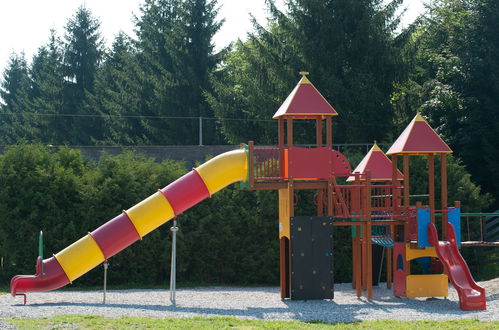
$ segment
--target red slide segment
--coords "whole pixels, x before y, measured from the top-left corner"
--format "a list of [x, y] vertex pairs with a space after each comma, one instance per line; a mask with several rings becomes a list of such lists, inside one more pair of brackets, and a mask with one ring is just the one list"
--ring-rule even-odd
[[448, 222], [448, 241], [439, 241], [435, 224], [431, 223], [428, 225], [429, 235], [429, 243], [435, 247], [438, 257], [444, 266], [451, 281], [459, 296], [460, 304], [460, 309], [467, 311], [486, 310], [486, 297], [484, 288], [478, 286], [474, 280], [466, 263], [459, 251], [456, 242], [456, 237], [453, 225]]
[[55, 257], [52, 257], [43, 261], [43, 277], [42, 274], [42, 258], [38, 257], [36, 264], [36, 275], [18, 275], [12, 278], [10, 286], [12, 297], [19, 293], [42, 291], [47, 291], [57, 289], [70, 283], [70, 282], [64, 271]]

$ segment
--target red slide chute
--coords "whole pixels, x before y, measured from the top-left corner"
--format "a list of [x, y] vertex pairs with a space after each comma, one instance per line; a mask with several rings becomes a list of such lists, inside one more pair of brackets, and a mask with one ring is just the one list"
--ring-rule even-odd
[[429, 243], [435, 247], [437, 255], [444, 266], [451, 282], [458, 293], [460, 302], [460, 309], [467, 311], [486, 310], [486, 302], [485, 289], [476, 284], [471, 274], [468, 266], [459, 251], [456, 241], [456, 236], [454, 228], [452, 224], [448, 222], [448, 241], [439, 241], [436, 227], [433, 223], [429, 223], [428, 227], [429, 233]]

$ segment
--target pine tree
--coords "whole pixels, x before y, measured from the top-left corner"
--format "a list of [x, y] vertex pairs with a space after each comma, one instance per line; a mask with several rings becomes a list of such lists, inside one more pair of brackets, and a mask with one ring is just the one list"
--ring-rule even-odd
[[216, 1], [194, 0], [147, 0], [141, 10], [143, 14], [137, 24], [137, 29], [139, 58], [147, 85], [143, 89], [143, 96], [144, 102], [141, 113], [148, 116], [171, 117], [144, 121], [144, 126], [150, 139], [155, 143], [178, 144], [192, 144], [197, 142], [197, 116], [212, 116], [211, 110], [207, 105], [203, 93], [210, 89], [209, 75], [219, 62], [219, 56], [214, 53], [212, 38], [219, 28], [221, 23], [215, 21], [217, 12]]
[[103, 117], [104, 125], [103, 139], [100, 143], [108, 144], [131, 145], [142, 145], [149, 144], [149, 141], [143, 132], [141, 114], [140, 112], [142, 103], [141, 94], [144, 81], [137, 58], [137, 53], [133, 45], [133, 41], [121, 31], [116, 37], [113, 43], [112, 47], [96, 77], [95, 87], [95, 95], [91, 99], [91, 103], [96, 110], [97, 108]]
[[[255, 30], [247, 43], [238, 43], [234, 54], [230, 55], [222, 78], [215, 78], [217, 86], [215, 95], [209, 99], [218, 116], [227, 118], [270, 119], [296, 83], [299, 71], [309, 71], [311, 81], [340, 114], [336, 119], [335, 142], [364, 142], [385, 137], [393, 127], [393, 114], [390, 103], [394, 83], [403, 76], [403, 68], [400, 58], [399, 39], [405, 34], [395, 37], [395, 30], [399, 21], [395, 13], [401, 2], [397, 0], [385, 4], [380, 0], [349, 1], [345, 0], [293, 0], [287, 2], [289, 12], [283, 13], [276, 9], [273, 0], [268, 2], [271, 15], [268, 29], [255, 23]], [[250, 124], [231, 124], [224, 121], [224, 129], [233, 143], [238, 135], [243, 139], [251, 133], [246, 129], [264, 131], [270, 127], [265, 122]], [[311, 143], [310, 136], [314, 136], [313, 127], [300, 127], [296, 125], [296, 139], [302, 143]], [[259, 133], [264, 137], [271, 134]], [[275, 132], [275, 126], [270, 128]]]
[[37, 53], [33, 58], [30, 72], [32, 79], [32, 89], [30, 95], [32, 102], [32, 111], [39, 114], [36, 121], [39, 130], [37, 138], [43, 143], [56, 144], [60, 144], [65, 141], [66, 129], [68, 123], [67, 118], [59, 116], [65, 112], [64, 85], [64, 80], [62, 68], [62, 46], [60, 40], [52, 29], [48, 44], [40, 47]]
[[[223, 22], [217, 22], [216, 17], [218, 13], [217, 1], [197, 0], [188, 0], [183, 3], [177, 38], [179, 44], [185, 44], [172, 54], [176, 60], [175, 71], [179, 86], [176, 95], [180, 95], [179, 115], [186, 114], [191, 117], [213, 117], [213, 113], [206, 100], [204, 93], [212, 90], [209, 77], [220, 61], [221, 56], [214, 51], [213, 37], [219, 30]], [[191, 139], [187, 142], [194, 145], [197, 141], [197, 136], [191, 133], [197, 130], [198, 121], [191, 121], [186, 133], [190, 133]], [[216, 143], [216, 129], [204, 129], [204, 139], [210, 143]]]
[[68, 136], [67, 141], [73, 144], [89, 144], [94, 140], [100, 140], [102, 131], [102, 119], [90, 116], [97, 115], [96, 111], [87, 104], [87, 94], [92, 94], [94, 90], [95, 77], [103, 56], [104, 50], [103, 41], [99, 30], [100, 26], [100, 22], [92, 16], [92, 13], [84, 7], [79, 7], [73, 17], [69, 19], [66, 28], [64, 51], [64, 71], [66, 82], [66, 112], [72, 114], [79, 115], [79, 118], [74, 118], [71, 124], [67, 131]]
[[33, 128], [31, 124], [33, 118], [27, 114], [30, 110], [29, 93], [30, 95], [30, 80], [28, 72], [28, 66], [25, 58], [24, 53], [18, 54], [13, 53], [10, 57], [7, 67], [4, 72], [0, 90], [0, 95], [2, 102], [0, 102], [0, 140], [2, 144], [12, 144], [17, 142], [21, 139], [30, 140], [34, 134]]
[[180, 6], [180, 0], [146, 0], [141, 8], [141, 15], [136, 24], [138, 58], [140, 69], [144, 75], [143, 83], [140, 93], [142, 101], [140, 107], [140, 114], [147, 117], [160, 117], [150, 120], [146, 119], [142, 121], [144, 133], [152, 144], [172, 144], [177, 139], [181, 138], [181, 135], [176, 135], [175, 127], [171, 122], [161, 117], [174, 116], [173, 110], [176, 106], [174, 101], [175, 95], [171, 89], [174, 84], [172, 76], [173, 68], [173, 60], [169, 52], [171, 48], [175, 48], [171, 40], [175, 24], [179, 19], [178, 14]]

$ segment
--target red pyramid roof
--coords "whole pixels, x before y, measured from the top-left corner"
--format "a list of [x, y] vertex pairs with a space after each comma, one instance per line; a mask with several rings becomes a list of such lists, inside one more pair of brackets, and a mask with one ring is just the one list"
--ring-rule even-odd
[[[358, 172], [365, 175], [366, 171], [371, 171], [371, 181], [387, 181], [392, 180], [392, 164], [390, 160], [383, 152], [376, 143], [375, 143], [368, 153], [354, 170], [353, 173]], [[397, 180], [403, 180], [403, 174], [397, 169]], [[355, 178], [354, 176], [350, 176], [347, 180], [347, 182], [352, 182]], [[361, 177], [361, 181], [366, 179]]]
[[387, 153], [387, 155], [396, 154], [417, 154], [440, 153], [452, 153], [452, 151], [449, 147], [431, 127], [421, 115], [417, 114], [390, 148]]
[[308, 79], [304, 74], [299, 82], [274, 115], [273, 119], [282, 118], [300, 118], [304, 119], [309, 118], [313, 118], [319, 116], [334, 116], [339, 114], [335, 110]]

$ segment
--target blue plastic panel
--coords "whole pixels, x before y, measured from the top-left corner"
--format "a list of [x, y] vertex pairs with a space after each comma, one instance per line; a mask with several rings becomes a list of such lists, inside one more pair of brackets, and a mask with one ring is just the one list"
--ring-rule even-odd
[[448, 218], [448, 222], [452, 224], [454, 228], [456, 234], [456, 238], [458, 247], [461, 247], [461, 236], [460, 221], [460, 217], [461, 211], [460, 213], [460, 208], [456, 208], [452, 207], [453, 208], [449, 208]]
[[421, 248], [427, 247], [431, 246], [428, 241], [428, 225], [430, 222], [430, 215], [429, 208], [421, 209], [417, 208], [418, 238], [418, 247]]

